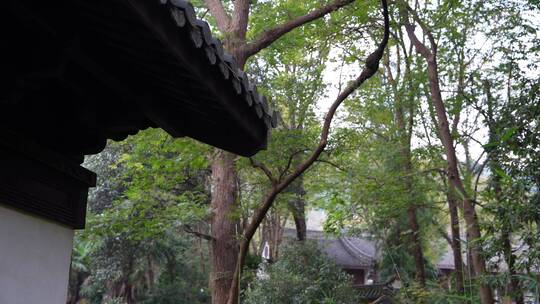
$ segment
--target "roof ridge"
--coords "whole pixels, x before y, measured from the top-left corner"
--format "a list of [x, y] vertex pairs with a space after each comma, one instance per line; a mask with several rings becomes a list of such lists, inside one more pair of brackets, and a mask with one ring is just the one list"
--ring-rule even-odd
[[357, 246], [355, 245], [347, 238], [338, 237], [339, 242], [342, 244], [346, 251], [354, 257], [358, 259], [362, 259], [362, 257], [367, 258], [372, 263], [374, 262], [375, 258], [375, 257], [370, 255], [362, 250]]

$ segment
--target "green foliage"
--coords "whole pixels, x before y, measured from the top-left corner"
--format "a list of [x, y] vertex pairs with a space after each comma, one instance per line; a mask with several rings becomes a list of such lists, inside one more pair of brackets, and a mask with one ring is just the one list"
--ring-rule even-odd
[[[447, 247], [444, 239], [449, 223], [446, 195], [448, 190], [444, 152], [438, 138], [436, 115], [431, 104], [425, 64], [409, 44], [395, 5], [391, 5], [392, 36], [386, 56], [387, 63], [339, 110], [326, 151], [319, 162], [278, 198], [267, 219], [279, 213], [285, 219], [290, 213], [289, 202], [300, 199], [310, 207], [324, 210], [327, 216], [323, 229], [334, 234], [368, 232], [381, 242], [382, 259], [378, 265], [381, 282], [399, 275], [404, 286], [399, 295], [399, 303], [477, 303], [478, 282], [466, 277], [466, 293], [460, 293], [447, 288], [434, 266]], [[481, 244], [493, 270], [508, 256], [506, 240], [521, 249], [513, 251], [516, 274], [505, 271], [482, 278], [501, 290], [516, 278], [522, 292], [538, 289], [538, 278], [534, 275], [540, 264], [540, 125], [539, 54], [538, 1], [468, 1], [446, 0], [420, 2], [414, 8], [418, 15], [433, 32], [438, 46], [437, 61], [447, 114], [456, 127], [452, 135], [459, 151], [460, 171], [464, 178], [466, 190], [475, 200], [484, 238], [475, 243], [462, 242], [464, 249]], [[188, 139], [173, 139], [162, 131], [150, 129], [133, 136], [121, 143], [110, 143], [103, 153], [88, 158], [84, 164], [99, 175], [98, 186], [90, 194], [87, 230], [76, 236], [71, 269], [70, 294], [78, 293], [92, 303], [124, 303], [129, 288], [138, 303], [208, 303], [208, 247], [185, 233], [186, 226], [205, 232], [209, 224], [209, 147]], [[280, 115], [279, 127], [272, 132], [267, 149], [256, 156], [277, 177], [291, 172], [318, 142], [323, 112], [328, 102], [357, 70], [371, 43], [378, 40], [380, 1], [358, 1], [346, 8], [290, 32], [248, 61], [247, 70]], [[264, 275], [256, 272], [261, 263], [258, 252], [249, 253], [242, 283], [245, 303], [357, 303], [349, 278], [334, 265], [311, 243], [286, 245], [274, 264], [265, 265]], [[313, 10], [328, 0], [252, 1], [248, 39], [253, 40], [271, 27]], [[271, 182], [246, 159], [239, 159], [239, 209], [231, 216], [242, 226], [259, 204]], [[416, 284], [414, 261], [411, 254], [411, 232], [406, 215], [410, 208], [416, 209], [428, 282], [426, 289]], [[201, 0], [194, 2], [200, 16], [208, 14]], [[233, 1], [224, 1], [226, 11], [231, 12]], [[404, 116], [405, 128], [398, 121], [398, 115]]]
[[398, 298], [399, 303], [407, 304], [420, 303], [431, 303], [433, 302], [428, 302], [430, 298], [429, 292], [424, 288], [416, 284], [412, 284], [400, 289], [400, 292]]
[[[96, 169], [104, 173], [100, 178], [97, 193], [109, 193], [109, 195], [99, 194], [91, 196], [90, 208], [101, 212], [91, 213], [88, 219], [89, 229], [87, 234], [97, 237], [113, 237], [120, 235], [135, 240], [145, 239], [184, 225], [198, 224], [207, 217], [206, 203], [209, 197], [205, 185], [205, 178], [207, 163], [204, 156], [205, 148], [191, 140], [174, 140], [161, 130], [147, 130], [119, 144], [112, 144], [100, 155], [109, 155], [106, 162], [101, 161]], [[94, 205], [106, 206], [105, 211], [100, 208], [93, 208]], [[92, 158], [87, 163], [92, 166]]]
[[[403, 245], [392, 246], [388, 245], [384, 247], [384, 249], [381, 260], [379, 264], [379, 275], [382, 282], [387, 282], [395, 279], [399, 279], [405, 287], [420, 288], [415, 281], [414, 267], [415, 267], [413, 258], [408, 251], [407, 247]], [[425, 261], [427, 279], [434, 281], [436, 280], [438, 275], [437, 270], [429, 261]]]
[[144, 304], [176, 304], [207, 303], [209, 302], [209, 295], [207, 290], [202, 288], [198, 291], [196, 286], [192, 285], [192, 282], [188, 280], [184, 280], [184, 281], [161, 285], [154, 291], [148, 294], [146, 298], [139, 303]]
[[332, 263], [317, 247], [315, 243], [307, 242], [288, 244], [284, 249], [280, 259], [273, 264], [264, 264], [259, 275], [246, 292], [245, 303], [261, 304], [270, 303], [274, 304], [289, 303], [293, 304], [310, 303], [336, 304], [357, 303], [357, 297], [351, 283], [349, 276]]
[[[480, 303], [480, 299], [476, 295], [462, 294], [453, 292], [436, 285], [432, 286], [427, 290], [413, 284], [413, 286], [401, 288], [397, 298], [398, 303], [411, 304], [421, 303], [438, 304], [449, 304], [472, 303]], [[476, 286], [467, 286], [471, 289], [475, 290], [479, 287], [475, 285]]]
[[104, 152], [87, 160], [85, 165], [101, 174], [97, 187], [90, 196], [87, 229], [76, 236], [72, 265], [74, 282], [70, 288], [72, 295], [79, 290], [79, 294], [94, 303], [115, 302], [123, 303], [129, 297], [142, 303], [206, 303], [208, 299], [206, 265], [206, 249], [183, 231], [186, 225], [200, 225], [207, 216], [206, 204], [208, 197], [205, 181], [207, 163], [204, 154], [207, 148], [190, 140], [174, 140], [161, 130], [147, 130], [121, 143], [110, 143]]

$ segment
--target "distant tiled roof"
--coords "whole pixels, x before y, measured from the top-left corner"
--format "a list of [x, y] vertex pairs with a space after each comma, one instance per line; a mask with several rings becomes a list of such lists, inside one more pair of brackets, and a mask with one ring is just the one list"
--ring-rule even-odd
[[[307, 238], [317, 241], [322, 251], [324, 252], [340, 266], [344, 268], [348, 268], [352, 269], [357, 268], [369, 268], [374, 266], [376, 259], [376, 252], [375, 243], [369, 240], [360, 238], [342, 237], [344, 238], [327, 235], [319, 231], [307, 230]], [[295, 237], [296, 233], [294, 229], [290, 229], [286, 228], [284, 232], [285, 237]]]
[[[320, 244], [320, 248], [339, 265], [344, 268], [354, 269], [357, 268], [370, 268], [374, 266], [375, 262], [380, 259], [380, 253], [378, 249], [376, 240], [371, 239], [367, 237], [340, 237], [326, 234], [322, 231], [308, 230], [307, 235], [308, 239], [316, 240]], [[437, 269], [447, 269], [454, 270], [453, 254], [450, 248], [447, 248], [444, 254], [437, 263]], [[286, 228], [284, 232], [285, 237], [295, 238], [296, 234], [296, 229]]]
[[322, 250], [339, 265], [344, 268], [368, 268], [373, 267], [375, 263], [375, 259], [373, 255], [368, 254], [366, 249], [370, 249], [370, 244], [366, 240], [347, 238], [339, 238], [335, 239], [329, 238], [318, 240]]
[[[395, 296], [395, 291], [389, 284], [385, 283], [384, 284], [362, 285], [355, 286], [355, 288], [358, 293], [360, 298], [364, 300], [376, 300], [385, 297], [389, 298]], [[381, 303], [393, 303], [391, 302], [378, 302]]]

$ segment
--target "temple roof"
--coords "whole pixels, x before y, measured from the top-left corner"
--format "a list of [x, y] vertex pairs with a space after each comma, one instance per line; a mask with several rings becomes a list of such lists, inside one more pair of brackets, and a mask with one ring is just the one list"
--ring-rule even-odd
[[[352, 237], [337, 237], [325, 234], [321, 231], [309, 230], [307, 232], [307, 239], [314, 240], [318, 243], [320, 249], [325, 253], [341, 267], [349, 269], [363, 269], [373, 267], [376, 261], [377, 253], [375, 243], [367, 239]], [[295, 229], [286, 228], [284, 231], [284, 237], [294, 238], [296, 235]]]
[[365, 285], [360, 285], [354, 286], [358, 294], [360, 299], [364, 300], [368, 300], [372, 301], [376, 300], [378, 301], [374, 303], [384, 304], [382, 303], [396, 303], [392, 298], [396, 294], [396, 290], [388, 283], [383, 283], [379, 284]]
[[374, 266], [376, 259], [376, 253], [374, 243], [364, 239], [358, 238], [344, 237], [346, 238], [323, 238], [317, 239], [322, 250], [341, 267], [349, 269], [360, 268], [370, 268]]
[[265, 148], [269, 130], [276, 125], [276, 114], [238, 66], [232, 56], [224, 52], [221, 42], [212, 36], [208, 24], [196, 18], [194, 8], [184, 0], [57, 0], [52, 2], [33, 0], [8, 0], [2, 2], [2, 19], [11, 26], [1, 28], [5, 49], [1, 61], [3, 79], [7, 79], [0, 94], [0, 126], [27, 137], [53, 150], [80, 160], [82, 155], [98, 153], [104, 148], [107, 139], [120, 140], [149, 127], [161, 127], [174, 137], [188, 136], [217, 147], [248, 157]]
[[[335, 263], [343, 268], [350, 269], [369, 269], [374, 266], [376, 262], [380, 260], [381, 253], [376, 240], [366, 236], [357, 236], [353, 237], [345, 236], [340, 237], [332, 235], [326, 234], [322, 231], [308, 230], [307, 235], [308, 239], [317, 241], [321, 250], [327, 254]], [[451, 270], [455, 269], [452, 252], [449, 247], [437, 261], [436, 267], [441, 270], [446, 269]], [[294, 238], [296, 235], [296, 229], [286, 228], [283, 235], [288, 238]]]

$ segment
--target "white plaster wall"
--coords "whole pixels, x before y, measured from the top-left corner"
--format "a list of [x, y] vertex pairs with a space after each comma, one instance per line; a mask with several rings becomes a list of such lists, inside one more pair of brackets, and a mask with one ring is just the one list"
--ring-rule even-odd
[[4, 207], [0, 205], [0, 304], [66, 304], [69, 271], [73, 237], [73, 230], [64, 226], [36, 217], [15, 211]]

